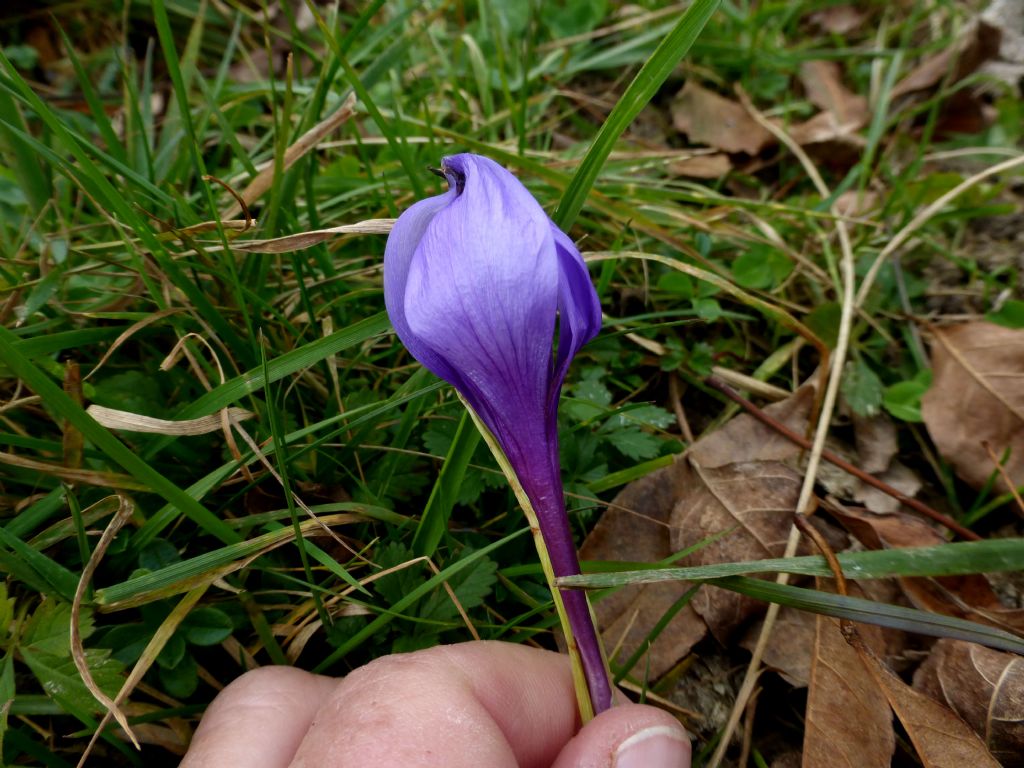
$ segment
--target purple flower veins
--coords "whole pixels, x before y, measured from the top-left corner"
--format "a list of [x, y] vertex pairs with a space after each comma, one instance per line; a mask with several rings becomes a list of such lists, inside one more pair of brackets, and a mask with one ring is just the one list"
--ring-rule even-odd
[[[416, 359], [459, 391], [499, 442], [535, 510], [555, 576], [579, 574], [579, 564], [565, 509], [558, 451], [557, 408], [560, 390], [573, 356], [599, 332], [601, 320], [599, 301], [579, 251], [516, 178], [496, 162], [473, 153], [444, 157], [441, 170], [451, 186], [446, 193], [415, 203], [398, 218], [387, 242], [384, 260], [385, 306], [399, 338]], [[610, 706], [611, 692], [598, 640], [584, 592], [564, 589], [561, 595], [579, 650], [595, 713]], [[558, 324], [557, 350], [551, 347]]]

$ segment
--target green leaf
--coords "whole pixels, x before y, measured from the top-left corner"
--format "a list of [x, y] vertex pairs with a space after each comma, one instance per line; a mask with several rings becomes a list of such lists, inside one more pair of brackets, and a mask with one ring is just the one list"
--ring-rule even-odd
[[844, 371], [844, 375], [841, 384], [841, 391], [847, 403], [856, 414], [867, 417], [872, 416], [878, 413], [883, 401], [883, 386], [881, 380], [862, 358], [847, 362]]
[[841, 306], [835, 302], [828, 302], [817, 305], [804, 319], [804, 324], [832, 350], [836, 346], [841, 316]]
[[314, 668], [314, 672], [321, 673], [378, 633], [403, 611], [444, 582], [449, 581], [466, 568], [470, 566], [477, 560], [485, 558], [493, 551], [527, 533], [530, 528], [523, 528], [476, 551], [444, 569], [438, 574], [407, 592], [390, 605], [390, 611], [381, 614], [368, 623], [360, 630], [348, 638], [325, 659]]
[[692, 304], [694, 311], [698, 317], [706, 322], [713, 322], [719, 319], [723, 315], [723, 310], [717, 299], [711, 298], [696, 298], [692, 300]]
[[147, 543], [140, 552], [138, 559], [139, 567], [151, 572], [156, 571], [181, 561], [180, 555], [176, 547], [170, 542], [164, 539], [157, 538]]
[[684, 298], [692, 298], [696, 295], [694, 285], [694, 281], [689, 275], [676, 271], [671, 271], [662, 275], [658, 280], [657, 285], [658, 289], [677, 294]]
[[[467, 611], [482, 605], [486, 597], [490, 594], [497, 579], [497, 564], [488, 558], [482, 558], [474, 563], [472, 567], [464, 570], [448, 582], [461, 606]], [[420, 618], [438, 621], [447, 621], [459, 617], [458, 611], [446, 589], [439, 589], [429, 596], [417, 613]], [[468, 556], [472, 551], [465, 551], [461, 560]]]
[[1014, 299], [1010, 299], [1005, 301], [997, 311], [987, 313], [985, 317], [988, 321], [1005, 327], [1017, 329], [1024, 328], [1024, 301]]
[[194, 645], [205, 646], [215, 645], [226, 639], [235, 628], [229, 615], [214, 607], [205, 606], [196, 609], [189, 613], [180, 627], [184, 630], [186, 640]]
[[884, 390], [882, 401], [883, 407], [894, 417], [908, 422], [919, 423], [923, 421], [921, 410], [922, 397], [931, 384], [931, 371], [923, 370], [913, 380], [895, 383]]
[[[67, 603], [48, 600], [41, 603], [26, 623], [18, 646], [23, 650], [28, 649], [32, 651], [62, 656], [70, 653], [71, 606]], [[91, 611], [83, 609], [80, 615], [80, 631], [83, 639], [87, 639], [95, 631]]]
[[[62, 656], [32, 648], [22, 647], [20, 653], [22, 660], [26, 663], [49, 696], [66, 708], [96, 713], [102, 711], [103, 707], [91, 694], [82, 680], [70, 654]], [[115, 696], [123, 681], [123, 666], [112, 657], [108, 649], [87, 649], [85, 653], [85, 658], [95, 683], [111, 698]]]
[[46, 402], [49, 408], [68, 421], [70, 425], [82, 432], [83, 436], [135, 478], [144, 483], [195, 522], [200, 528], [228, 543], [238, 542], [239, 536], [229, 526], [143, 460], [109, 431], [94, 420], [40, 369], [16, 350], [13, 344], [16, 338], [7, 329], [0, 327], [0, 360], [7, 365], [38, 395]]
[[469, 463], [480, 442], [480, 435], [468, 414], [464, 412], [445, 460], [423, 512], [420, 522], [413, 539], [412, 548], [417, 555], [432, 557], [445, 532]]
[[161, 666], [159, 670], [159, 677], [165, 691], [176, 698], [186, 699], [194, 693], [198, 686], [198, 671], [196, 663], [191, 655], [184, 654], [176, 666], [170, 668]]
[[662, 441], [654, 436], [636, 429], [617, 429], [606, 434], [606, 438], [613, 446], [626, 456], [634, 460], [650, 459], [658, 455]]
[[[15, 597], [8, 597], [7, 586], [5, 582], [0, 582], [0, 647], [6, 647], [6, 643], [13, 628], [13, 623], [15, 615]], [[5, 700], [0, 695], [0, 701]]]
[[750, 289], [771, 289], [782, 283], [792, 271], [795, 265], [785, 254], [770, 246], [756, 245], [743, 253], [733, 262], [732, 271], [734, 279], [740, 286]]
[[542, 17], [545, 24], [551, 31], [553, 37], [558, 38], [575, 36], [592, 30], [600, 23], [607, 13], [607, 0], [568, 0], [567, 2], [547, 5]]
[[170, 637], [161, 650], [156, 659], [157, 664], [163, 669], [173, 669], [178, 666], [186, 655], [187, 650], [185, 640], [180, 633], [177, 632]]

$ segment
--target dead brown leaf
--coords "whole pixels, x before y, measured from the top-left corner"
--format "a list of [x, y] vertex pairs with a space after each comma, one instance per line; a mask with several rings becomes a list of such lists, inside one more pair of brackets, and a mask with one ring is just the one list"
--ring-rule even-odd
[[[762, 663], [768, 668], [778, 673], [791, 685], [798, 688], [807, 687], [809, 683], [811, 662], [816, 636], [816, 618], [813, 614], [784, 606], [779, 611], [774, 627], [763, 652]], [[764, 621], [759, 621], [749, 627], [739, 645], [752, 652], [757, 643]]]
[[707, 145], [729, 153], [745, 152], [750, 155], [755, 155], [775, 141], [773, 136], [753, 119], [739, 103], [700, 86], [691, 78], [676, 97], [671, 108], [673, 122], [677, 130], [687, 135], [691, 143]]
[[941, 704], [907, 685], [884, 664], [871, 649], [862, 642], [864, 628], [858, 627], [857, 636], [852, 642], [864, 667], [901, 722], [925, 768], [998, 768], [998, 764], [978, 737], [962, 719]]
[[672, 162], [668, 167], [669, 172], [675, 175], [691, 178], [706, 179], [715, 179], [725, 176], [733, 167], [732, 161], [727, 154], [719, 152], [697, 155]]
[[[1024, 332], [978, 321], [952, 326], [934, 328], [932, 352], [933, 384], [923, 398], [922, 413], [928, 431], [943, 457], [950, 463], [961, 478], [975, 488], [981, 487], [995, 469], [984, 443], [988, 443], [998, 456], [1009, 450], [1005, 470], [1016, 487], [1024, 484]], [[995, 483], [1002, 492], [1009, 490], [1001, 476]]]
[[[669, 519], [677, 498], [683, 491], [683, 482], [688, 473], [684, 463], [679, 462], [629, 484], [614, 499], [582, 546], [580, 554], [582, 560], [617, 560], [654, 562], [670, 555]], [[609, 650], [618, 647], [617, 661], [622, 664], [646, 641], [655, 624], [691, 585], [677, 582], [667, 582], [662, 584], [630, 585], [595, 603], [594, 610], [606, 646]], [[706, 635], [707, 627], [690, 606], [686, 606], [672, 619], [641, 660], [638, 669], [657, 679], [687, 655], [692, 647]]]
[[894, 87], [892, 94], [893, 98], [917, 91], [929, 89], [936, 85], [950, 72], [952, 82], [957, 82], [973, 72], [984, 63], [999, 54], [1001, 35], [999, 28], [983, 21], [979, 21], [969, 27], [955, 44], [924, 60]]
[[[779, 462], [756, 461], [738, 463], [712, 468], [691, 464], [684, 485], [671, 516], [671, 545], [674, 552], [685, 549], [708, 537], [726, 534], [687, 557], [684, 562], [692, 566], [731, 561], [753, 560], [782, 556], [798, 496], [801, 477], [798, 473]], [[763, 610], [763, 603], [735, 593], [712, 587], [703, 587], [691, 603], [697, 613], [701, 615], [716, 638], [724, 642], [734, 630], [748, 618]]]
[[823, 31], [841, 35], [848, 34], [860, 28], [868, 18], [865, 11], [851, 5], [840, 5], [828, 7], [812, 13], [809, 17], [810, 21]]
[[842, 69], [837, 61], [811, 60], [803, 63], [800, 68], [799, 77], [810, 102], [822, 110], [833, 114], [839, 124], [857, 122], [863, 125], [868, 116], [867, 100], [849, 90], [842, 81]]
[[[748, 414], [744, 413], [733, 418], [725, 426], [698, 440], [687, 454], [691, 460], [706, 468], [715, 468], [739, 462], [760, 461], [784, 461], [798, 455], [803, 450], [790, 440]], [[802, 434], [807, 430], [814, 402], [815, 386], [808, 384], [801, 387], [788, 398], [765, 407], [764, 411], [795, 432]]]
[[[994, 650], [960, 640], [942, 639], [934, 647], [928, 659], [914, 675], [914, 688], [947, 705], [968, 724], [981, 739], [998, 763], [1009, 768], [1024, 766], [1024, 659], [1017, 655]], [[979, 765], [983, 764], [969, 761], [959, 765]]]
[[[1004, 606], [986, 577], [980, 573], [933, 578], [901, 578], [897, 580], [906, 598], [919, 609], [982, 623], [1012, 631], [1021, 631], [1024, 627], [1024, 610]], [[870, 549], [883, 549], [897, 547], [932, 546], [945, 543], [946, 539], [928, 522], [903, 513], [885, 514], [874, 514], [865, 510], [841, 504], [831, 498], [825, 501], [825, 507], [853, 536]]]
[[[838, 620], [819, 615], [816, 619], [816, 634], [807, 700], [802, 764], [804, 768], [834, 768], [838, 766], [855, 766], [859, 768], [889, 768], [895, 747], [895, 738], [890, 707], [878, 685], [864, 673], [864, 667], [856, 650], [848, 644], [841, 631]], [[865, 642], [873, 648], [882, 648], [883, 642], [878, 628], [865, 625], [862, 629]]]

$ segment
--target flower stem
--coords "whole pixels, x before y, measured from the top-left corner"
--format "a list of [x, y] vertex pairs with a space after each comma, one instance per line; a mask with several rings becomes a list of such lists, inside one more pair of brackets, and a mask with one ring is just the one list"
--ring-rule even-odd
[[[490, 431], [460, 394], [464, 404], [507, 479], [528, 520], [540, 561], [564, 634], [572, 666], [573, 681], [582, 722], [586, 723], [596, 715], [610, 707], [612, 695], [608, 665], [596, 628], [596, 623], [585, 591], [558, 589], [555, 579], [562, 576], [578, 574], [580, 570], [564, 507], [557, 510], [546, 510], [543, 526], [534, 504], [504, 452]], [[551, 555], [548, 544], [555, 544], [558, 552], [554, 559]]]

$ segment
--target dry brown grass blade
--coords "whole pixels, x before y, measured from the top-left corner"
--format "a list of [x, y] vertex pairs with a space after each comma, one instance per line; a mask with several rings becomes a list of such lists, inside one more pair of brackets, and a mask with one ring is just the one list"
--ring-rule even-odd
[[[203, 584], [185, 595], [161, 624], [143, 651], [138, 661], [125, 681], [114, 700], [115, 704], [119, 706], [130, 694], [140, 682], [180, 624], [207, 590], [210, 584]], [[104, 727], [109, 723], [113, 710], [109, 709], [107, 713], [96, 728], [91, 739], [76, 768], [83, 768], [92, 749]], [[132, 736], [134, 743], [136, 737]]]
[[[337, 110], [298, 138], [285, 152], [281, 166], [282, 172], [288, 169], [298, 160], [309, 152], [323, 139], [350, 119], [354, 113], [356, 98], [353, 92]], [[256, 175], [239, 195], [246, 206], [251, 205], [270, 189], [276, 177], [276, 164], [272, 163]], [[221, 212], [221, 219], [232, 219], [242, 212], [242, 206], [237, 202], [233, 202]]]
[[[87, 689], [107, 710], [108, 715], [113, 717], [128, 735], [136, 749], [141, 749], [140, 745], [117, 701], [110, 699], [94, 681], [86, 657], [80, 629], [80, 618], [82, 602], [87, 588], [95, 571], [117, 533], [130, 518], [134, 511], [134, 506], [125, 496], [116, 496], [101, 500], [98, 505], [108, 506], [115, 500], [118, 506], [113, 517], [107, 526], [83, 570], [74, 595], [71, 608], [70, 642], [72, 659]], [[83, 755], [80, 766], [85, 762], [85, 755]], [[95, 736], [102, 730], [97, 728]]]
[[81, 380], [86, 381], [100, 370], [117, 350], [124, 343], [140, 330], [171, 315], [183, 312], [179, 307], [155, 312], [134, 323], [119, 335], [96, 364]]
[[252, 253], [280, 253], [309, 248], [342, 235], [389, 234], [395, 219], [371, 219], [365, 221], [325, 229], [309, 231], [267, 240], [253, 240], [233, 243], [232, 249], [239, 252]]
[[152, 490], [148, 486], [141, 483], [129, 476], [119, 473], [67, 468], [61, 465], [36, 460], [5, 452], [0, 452], [0, 463], [37, 471], [49, 476], [55, 477], [68, 482], [123, 490], [146, 491]]
[[110, 429], [134, 432], [179, 436], [197, 436], [220, 430], [223, 425], [223, 416], [226, 412], [229, 419], [239, 422], [253, 418], [255, 414], [243, 408], [233, 407], [199, 418], [183, 420], [172, 420], [162, 419], [96, 405], [90, 405], [86, 412], [99, 423]]

